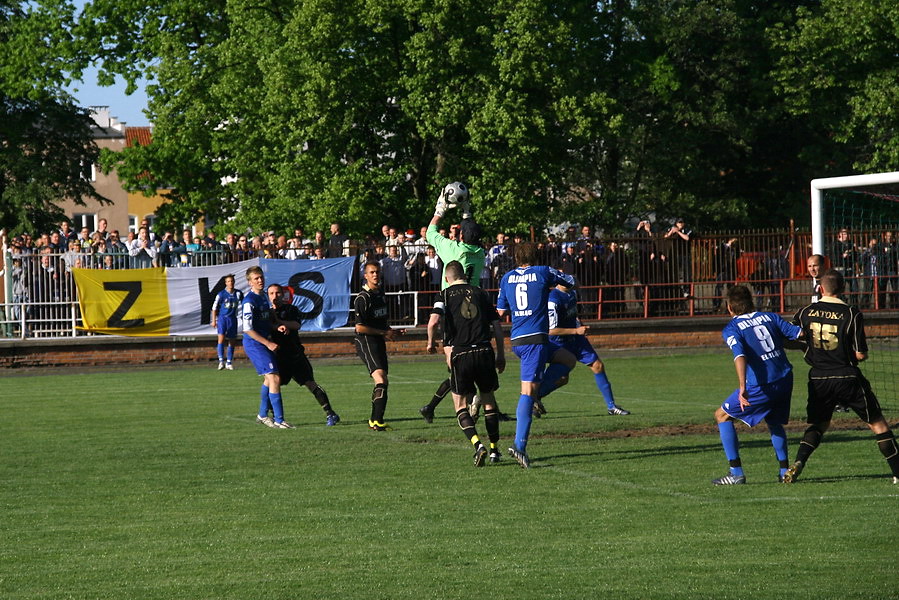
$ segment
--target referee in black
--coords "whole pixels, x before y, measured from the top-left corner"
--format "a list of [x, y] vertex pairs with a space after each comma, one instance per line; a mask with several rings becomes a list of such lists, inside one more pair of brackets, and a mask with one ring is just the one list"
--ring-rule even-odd
[[365, 264], [363, 273], [364, 283], [354, 302], [355, 322], [355, 341], [357, 353], [365, 364], [375, 384], [372, 394], [372, 404], [369, 428], [375, 431], [385, 431], [389, 429], [384, 417], [388, 399], [388, 363], [386, 343], [405, 333], [405, 329], [392, 329], [388, 323], [388, 311], [385, 296], [381, 286], [381, 267], [377, 261], [370, 261]]
[[800, 443], [796, 458], [784, 476], [784, 483], [794, 483], [830, 425], [833, 412], [838, 404], [852, 409], [869, 427], [874, 434], [879, 448], [892, 472], [894, 485], [899, 483], [899, 447], [882, 413], [880, 405], [867, 380], [858, 368], [858, 362], [866, 360], [868, 351], [862, 314], [856, 307], [848, 305], [837, 297], [845, 291], [845, 280], [841, 273], [831, 268], [821, 276], [819, 282], [821, 298], [798, 312], [792, 322], [802, 327], [806, 347], [805, 360], [811, 367], [809, 373], [807, 415], [808, 427]]
[[[498, 448], [500, 419], [494, 396], [499, 384], [498, 374], [505, 369], [504, 340], [499, 316], [487, 293], [466, 281], [462, 265], [459, 261], [451, 261], [445, 265], [444, 276], [448, 285], [437, 296], [428, 326], [428, 353], [436, 353], [435, 336], [442, 317], [443, 321], [444, 345], [452, 347], [450, 358], [452, 395], [459, 424], [466, 436], [475, 448], [474, 465], [481, 468], [489, 456], [491, 462], [498, 462], [501, 456]], [[489, 451], [478, 437], [474, 421], [470, 414], [465, 401], [466, 397], [478, 392], [485, 411], [485, 422], [490, 442]], [[495, 341], [496, 351], [491, 344], [491, 337]]]

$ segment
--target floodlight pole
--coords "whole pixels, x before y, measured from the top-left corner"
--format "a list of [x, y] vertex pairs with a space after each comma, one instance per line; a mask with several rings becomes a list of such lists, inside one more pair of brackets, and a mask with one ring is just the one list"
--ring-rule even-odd
[[899, 182], [899, 171], [893, 172], [815, 179], [811, 181], [811, 206], [812, 252], [816, 254], [824, 254], [824, 240], [822, 198], [821, 190], [837, 188], [856, 187], [887, 184]]

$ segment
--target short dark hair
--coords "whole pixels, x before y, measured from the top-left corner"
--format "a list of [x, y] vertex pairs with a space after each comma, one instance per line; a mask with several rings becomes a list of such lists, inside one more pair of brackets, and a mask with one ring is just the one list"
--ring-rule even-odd
[[837, 295], [843, 293], [845, 290], [845, 280], [843, 274], [833, 269], [829, 269], [820, 277], [819, 282], [820, 285], [828, 295]]
[[752, 294], [748, 287], [741, 285], [736, 285], [729, 289], [727, 293], [727, 301], [731, 311], [737, 315], [745, 314], [754, 311], [754, 302]]
[[480, 245], [482, 233], [481, 227], [472, 219], [468, 218], [462, 220], [460, 226], [460, 230], [463, 242], [472, 245]]
[[522, 242], [515, 245], [514, 254], [515, 260], [518, 266], [527, 265], [536, 265], [536, 249], [535, 245], [529, 242]]
[[460, 279], [464, 279], [464, 270], [462, 265], [459, 261], [453, 260], [446, 264], [444, 271], [445, 277], [449, 280], [455, 281]]

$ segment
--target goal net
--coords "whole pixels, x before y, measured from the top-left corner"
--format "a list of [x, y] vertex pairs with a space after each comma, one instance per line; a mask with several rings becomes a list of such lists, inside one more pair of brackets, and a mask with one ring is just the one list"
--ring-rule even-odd
[[859, 307], [864, 312], [870, 358], [860, 365], [884, 409], [888, 422], [899, 410], [899, 293], [899, 239], [899, 172], [892, 172], [812, 180], [811, 185], [812, 252], [826, 256], [831, 266], [842, 272], [847, 279], [846, 301]]

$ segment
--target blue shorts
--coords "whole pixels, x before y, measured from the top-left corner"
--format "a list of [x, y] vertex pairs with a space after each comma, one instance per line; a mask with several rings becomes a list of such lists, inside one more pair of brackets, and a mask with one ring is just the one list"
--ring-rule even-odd
[[579, 362], [588, 366], [600, 359], [586, 336], [578, 335], [574, 335], [561, 338], [551, 338], [550, 343], [550, 358], [559, 348], [563, 348], [573, 354]]
[[744, 411], [739, 404], [739, 390], [735, 390], [721, 406], [724, 411], [733, 418], [743, 421], [746, 425], [753, 427], [765, 419], [775, 423], [786, 424], [789, 419], [793, 381], [793, 376], [791, 372], [788, 375], [774, 382], [760, 386], [746, 386], [750, 404]]
[[277, 363], [275, 354], [266, 347], [245, 335], [243, 339], [243, 345], [245, 353], [250, 360], [259, 375], [263, 375], [273, 373], [278, 373]]
[[521, 359], [520, 368], [521, 377], [520, 381], [538, 383], [542, 381], [544, 369], [549, 358], [550, 348], [549, 344], [528, 344], [512, 347], [514, 354]]
[[237, 320], [230, 316], [217, 315], [217, 333], [228, 339], [232, 339], [237, 337]]

